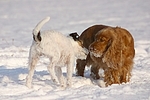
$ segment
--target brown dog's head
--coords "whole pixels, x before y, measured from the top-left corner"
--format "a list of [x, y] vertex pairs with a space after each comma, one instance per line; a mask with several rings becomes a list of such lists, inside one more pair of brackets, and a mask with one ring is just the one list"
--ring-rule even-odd
[[99, 57], [101, 57], [103, 61], [104, 62], [106, 63], [108, 67], [117, 68], [125, 63], [127, 59], [131, 59], [132, 60], [134, 56], [134, 44], [133, 39], [130, 33], [126, 30], [122, 28], [116, 27], [109, 27], [107, 28], [102, 30], [97, 33], [95, 37], [95, 41], [89, 46], [89, 48], [91, 55], [98, 58]]
[[91, 53], [92, 54], [96, 57], [100, 57], [104, 55], [104, 54], [109, 48], [111, 46], [112, 42], [115, 38], [111, 32], [113, 32], [109, 29], [111, 28], [106, 28], [108, 29], [104, 29], [98, 32], [95, 36], [95, 40], [89, 47], [89, 49]]

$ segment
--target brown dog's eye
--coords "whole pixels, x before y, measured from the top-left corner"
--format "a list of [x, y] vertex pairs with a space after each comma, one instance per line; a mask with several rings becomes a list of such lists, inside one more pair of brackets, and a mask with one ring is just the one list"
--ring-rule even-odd
[[96, 39], [96, 42], [100, 42], [100, 39]]
[[107, 39], [103, 38], [98, 38], [100, 39], [96, 39], [96, 42], [103, 42]]
[[104, 37], [99, 40], [102, 42], [106, 41], [106, 38]]

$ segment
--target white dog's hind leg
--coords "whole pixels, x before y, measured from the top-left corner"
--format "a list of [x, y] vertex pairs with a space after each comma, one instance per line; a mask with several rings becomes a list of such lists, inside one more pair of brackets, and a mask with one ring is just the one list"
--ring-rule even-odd
[[59, 84], [60, 82], [61, 87], [65, 87], [65, 86], [64, 82], [65, 84], [64, 78], [61, 67], [58, 66], [57, 65], [55, 70], [58, 78]]
[[57, 79], [55, 71], [55, 63], [53, 62], [51, 62], [47, 68], [51, 76], [52, 81], [57, 83]]
[[38, 57], [33, 57], [30, 59], [29, 66], [29, 72], [27, 77], [26, 78], [26, 86], [29, 88], [33, 87], [32, 86], [32, 78], [34, 73], [35, 67], [39, 59]]

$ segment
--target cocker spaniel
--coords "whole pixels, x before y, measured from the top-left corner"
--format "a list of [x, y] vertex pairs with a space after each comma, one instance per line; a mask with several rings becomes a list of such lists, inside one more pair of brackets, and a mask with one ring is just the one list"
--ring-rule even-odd
[[83, 46], [88, 49], [88, 47], [90, 52], [85, 60], [77, 59], [76, 70], [77, 68], [77, 75], [82, 76], [84, 76], [84, 72], [85, 66], [90, 66], [91, 64], [91, 74], [94, 79], [98, 79], [100, 78], [99, 74], [99, 70], [100, 68], [104, 70], [104, 80], [106, 84], [105, 85], [107, 86], [113, 84], [120, 84], [124, 82], [129, 82], [133, 65], [133, 61], [135, 53], [134, 46], [134, 40], [131, 34], [125, 29], [118, 27], [113, 27], [102, 25], [95, 25], [88, 28], [84, 31], [82, 33], [80, 36], [76, 33], [72, 33], [71, 36], [76, 40], [83, 42]]
[[109, 27], [99, 31], [95, 36], [95, 39], [93, 43], [89, 46], [90, 56], [93, 61], [99, 64], [98, 65], [98, 66], [104, 69], [104, 81], [106, 86], [113, 84], [120, 84], [124, 82], [129, 82], [131, 77], [131, 73], [133, 66], [133, 61], [135, 53], [134, 46], [134, 40], [131, 34], [125, 29], [118, 27]]
[[[58, 32], [52, 30], [50, 31], [44, 31], [40, 32], [41, 27], [47, 22], [49, 21], [50, 17], [46, 17], [46, 18], [39, 22], [33, 31], [33, 42], [30, 48], [29, 59], [29, 71], [28, 75], [26, 79], [26, 86], [30, 88], [32, 87], [32, 78], [34, 73], [35, 67], [40, 57], [41, 56], [43, 55], [49, 58], [50, 62], [50, 63], [47, 68], [50, 73], [51, 77], [51, 79], [55, 82], [57, 82], [57, 77], [59, 82], [62, 87], [65, 87], [65, 84], [68, 86], [71, 86], [72, 74], [74, 64], [75, 60], [75, 57], [82, 59], [85, 59], [87, 55], [86, 54], [87, 52], [85, 48], [83, 48], [82, 44], [80, 41], [76, 40], [73, 39], [72, 36], [65, 36], [62, 34]], [[64, 67], [62, 66], [67, 66], [67, 83], [66, 83], [65, 82], [62, 72], [61, 67]]]

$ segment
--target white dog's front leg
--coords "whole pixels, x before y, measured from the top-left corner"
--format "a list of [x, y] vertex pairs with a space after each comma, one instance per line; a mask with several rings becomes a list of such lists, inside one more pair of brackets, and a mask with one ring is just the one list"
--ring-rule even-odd
[[67, 65], [67, 86], [71, 87], [72, 85], [72, 79], [73, 69], [74, 63], [74, 59], [75, 58], [71, 57], [69, 63]]

